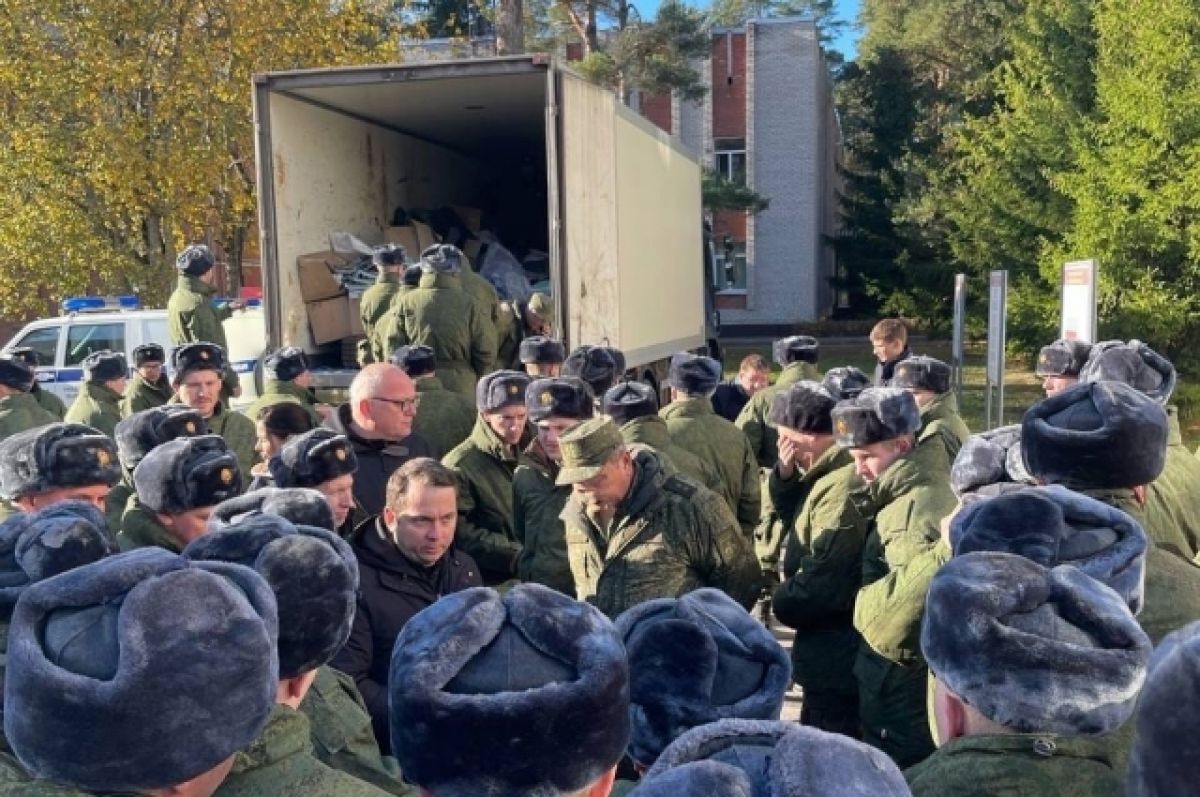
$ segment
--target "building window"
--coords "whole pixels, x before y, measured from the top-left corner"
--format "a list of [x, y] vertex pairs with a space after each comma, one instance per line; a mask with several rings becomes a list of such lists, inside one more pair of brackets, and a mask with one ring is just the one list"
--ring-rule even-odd
[[713, 283], [718, 291], [726, 291], [745, 292], [747, 288], [747, 276], [746, 243], [727, 237], [716, 248], [714, 263]]
[[746, 152], [744, 139], [719, 138], [714, 140], [715, 160], [715, 169], [718, 175], [741, 184], [746, 184]]

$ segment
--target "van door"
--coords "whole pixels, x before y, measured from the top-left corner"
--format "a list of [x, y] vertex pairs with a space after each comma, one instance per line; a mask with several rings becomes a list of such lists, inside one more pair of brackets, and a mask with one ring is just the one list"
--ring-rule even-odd
[[13, 341], [10, 348], [29, 347], [37, 353], [41, 364], [36, 371], [36, 378], [42, 388], [63, 398], [63, 392], [57, 378], [60, 355], [60, 345], [63, 335], [63, 325], [56, 323], [52, 325], [33, 329]]
[[83, 375], [82, 368], [83, 360], [92, 353], [106, 350], [123, 353], [127, 352], [126, 343], [126, 324], [125, 320], [89, 321], [85, 318], [73, 319], [67, 328], [62, 365], [58, 373], [58, 381], [63, 390], [59, 395], [69, 406], [78, 394]]

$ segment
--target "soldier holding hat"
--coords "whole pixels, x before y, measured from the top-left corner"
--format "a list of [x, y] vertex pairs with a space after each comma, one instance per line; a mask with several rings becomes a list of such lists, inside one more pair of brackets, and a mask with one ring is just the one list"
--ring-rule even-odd
[[34, 511], [68, 499], [85, 501], [104, 511], [107, 494], [120, 478], [117, 450], [111, 438], [89, 427], [68, 423], [55, 423], [18, 433], [0, 443], [0, 495], [24, 511]]
[[[169, 298], [167, 307], [169, 335], [173, 346], [180, 347], [190, 343], [206, 343], [220, 347], [223, 352], [229, 349], [222, 321], [231, 317], [233, 311], [245, 306], [239, 299], [218, 308], [213, 305], [215, 276], [215, 258], [208, 246], [192, 244], [177, 256], [176, 268], [179, 273], [177, 287]], [[242, 390], [236, 373], [223, 362], [223, 398], [237, 398]]]
[[627, 444], [648, 446], [657, 452], [666, 476], [681, 473], [711, 489], [718, 490], [721, 483], [719, 475], [692, 452], [676, 444], [672, 439], [665, 421], [659, 415], [658, 397], [650, 386], [636, 381], [627, 381], [614, 386], [605, 393], [601, 402], [602, 412], [619, 425], [622, 436]]
[[944, 445], [936, 437], [917, 444], [921, 421], [915, 398], [906, 390], [895, 388], [871, 388], [836, 406], [832, 416], [836, 443], [850, 450], [857, 472], [866, 484], [852, 496], [869, 526], [863, 554], [863, 585], [854, 602], [854, 625], [863, 638], [854, 667], [865, 741], [887, 752], [901, 767], [915, 764], [933, 751], [926, 708], [927, 669], [917, 644], [926, 590], [934, 573], [951, 555], [941, 538], [941, 520], [955, 508], [956, 500], [948, 485], [949, 463]]
[[599, 400], [616, 382], [622, 372], [613, 356], [613, 350], [607, 347], [584, 345], [577, 348], [568, 355], [560, 371], [561, 375], [580, 378], [590, 386], [594, 395]]
[[172, 399], [174, 394], [168, 377], [164, 369], [166, 355], [162, 346], [152, 343], [138, 346], [133, 350], [134, 366], [134, 374], [125, 391], [121, 406], [122, 417], [127, 418], [138, 412], [167, 404]]
[[920, 410], [922, 425], [917, 437], [918, 444], [935, 435], [946, 448], [948, 460], [952, 462], [970, 435], [969, 430], [959, 413], [957, 398], [951, 387], [951, 368], [945, 363], [929, 356], [915, 355], [897, 364], [893, 372], [891, 387], [905, 389], [912, 393]]
[[574, 487], [562, 517], [566, 528], [567, 548], [577, 594], [611, 617], [647, 599], [675, 596], [705, 586], [721, 589], [744, 606], [750, 606], [758, 595], [759, 570], [747, 539], [719, 495], [682, 476], [666, 476], [653, 449], [627, 447], [616, 425], [608, 418], [597, 418], [578, 424], [559, 439], [563, 460], [556, 482]]
[[574, 582], [567, 554], [564, 526], [560, 516], [571, 493], [571, 487], [557, 485], [555, 481], [561, 465], [560, 435], [580, 422], [594, 416], [594, 399], [590, 388], [582, 380], [572, 377], [534, 380], [526, 390], [526, 405], [529, 421], [536, 431], [536, 436], [522, 453], [513, 479], [514, 535], [521, 548], [516, 574], [521, 581], [539, 583], [574, 597]]
[[79, 393], [66, 414], [64, 421], [90, 426], [109, 436], [114, 435], [116, 424], [122, 419], [120, 403], [126, 386], [128, 369], [124, 354], [104, 350], [87, 355], [82, 364], [83, 378]]
[[759, 521], [761, 505], [761, 490], [757, 463], [748, 439], [735, 425], [715, 414], [709, 399], [721, 376], [721, 365], [711, 358], [682, 353], [672, 356], [667, 384], [671, 387], [672, 402], [660, 411], [660, 416], [665, 420], [672, 439], [679, 446], [692, 452], [719, 475], [721, 486], [720, 493], [734, 513], [748, 539]]
[[442, 457], [468, 438], [473, 429], [477, 412], [474, 402], [461, 393], [446, 389], [438, 378], [436, 357], [431, 347], [420, 345], [402, 346], [391, 354], [391, 362], [402, 369], [415, 383], [416, 391], [422, 398], [422, 406], [413, 422], [413, 430], [432, 445], [432, 456]]
[[42, 366], [40, 354], [34, 349], [29, 347], [19, 347], [11, 350], [9, 356], [26, 364], [34, 374], [34, 378], [30, 392], [42, 408], [55, 417], [56, 421], [61, 421], [65, 415], [67, 408], [63, 401], [55, 394], [42, 388], [36, 378], [37, 369]]
[[534, 438], [527, 424], [526, 391], [530, 381], [528, 375], [513, 371], [497, 371], [480, 379], [476, 391], [477, 419], [471, 436], [443, 458], [443, 463], [456, 473], [459, 483], [457, 544], [480, 565], [485, 584], [498, 584], [514, 577], [520, 548], [513, 529], [513, 479], [520, 455]]
[[[774, 590], [772, 606], [778, 621], [796, 630], [792, 648], [793, 677], [804, 693], [801, 719], [804, 724], [854, 737], [859, 735], [858, 690], [852, 669], [862, 641], [852, 622], [855, 598], [862, 585], [862, 557], [867, 531], [865, 520], [850, 498], [860, 484], [849, 450], [835, 444], [832, 413], [837, 402], [823, 385], [801, 380], [776, 395], [768, 420], [778, 431], [780, 442], [794, 449], [798, 479], [785, 480], [781, 462], [770, 473], [772, 492], [781, 492], [781, 483], [802, 483], [790, 492], [803, 494], [801, 508], [788, 510], [794, 521], [787, 538], [783, 572], [785, 581]], [[782, 496], [774, 504], [786, 504], [788, 499]]]
[[[314, 729], [301, 707], [317, 678], [349, 636], [359, 582], [358, 564], [348, 544], [323, 528], [297, 526], [278, 516], [254, 513], [189, 543], [182, 556], [195, 562], [227, 562], [251, 567], [266, 581], [276, 598], [279, 621], [278, 654], [279, 670], [276, 703], [266, 727], [239, 755], [220, 793], [234, 797], [288, 797], [301, 794], [316, 797], [379, 797], [387, 792], [318, 761], [308, 742]], [[414, 794], [389, 777], [380, 758], [371, 774], [391, 784], [396, 794]], [[317, 732], [322, 735], [342, 732], [337, 717], [318, 717], [316, 722], [325, 726]]]
[[105, 558], [29, 586], [14, 610], [8, 637], [4, 731], [19, 764], [8, 756], [0, 757], [0, 787], [11, 786], [13, 794], [174, 794], [210, 797], [233, 766], [235, 754], [255, 739], [268, 722], [278, 687], [277, 624], [276, 603], [268, 585], [251, 569], [218, 562], [193, 562], [155, 548]]
[[493, 309], [487, 308], [464, 288], [462, 264], [466, 257], [453, 247], [436, 247], [424, 253], [421, 262], [422, 273], [418, 289], [396, 297], [377, 334], [376, 362], [387, 362], [395, 350], [406, 345], [423, 345], [432, 349], [437, 359], [439, 378], [448, 389], [472, 397], [477, 380], [493, 370], [496, 357], [496, 320]]
[[386, 243], [372, 251], [372, 261], [377, 270], [377, 282], [365, 290], [359, 300], [360, 317], [365, 337], [358, 345], [359, 362], [360, 366], [374, 361], [371, 354], [378, 327], [383, 318], [388, 312], [395, 297], [403, 287], [403, 276], [406, 269], [407, 253], [403, 246], [393, 243]]
[[760, 467], [765, 468], [773, 467], [779, 455], [775, 430], [771, 428], [767, 420], [774, 397], [791, 385], [803, 380], [820, 381], [821, 375], [817, 367], [819, 359], [819, 342], [810, 336], [793, 336], [775, 341], [773, 345], [773, 358], [782, 369], [773, 386], [768, 387], [751, 397], [736, 419], [735, 424], [749, 438], [752, 450]]
[[266, 380], [263, 393], [244, 413], [251, 419], [259, 418], [266, 408], [281, 402], [294, 402], [305, 408], [315, 426], [321, 424], [329, 411], [327, 407], [318, 403], [315, 392], [311, 387], [312, 379], [308, 357], [301, 348], [289, 346], [273, 351], [264, 361], [264, 373]]
[[1144, 678], [1152, 646], [1119, 594], [1072, 566], [1048, 569], [1024, 557], [1001, 553], [970, 553], [955, 557], [932, 579], [921, 637], [921, 648], [936, 679], [934, 705], [940, 747], [930, 758], [905, 773], [914, 794], [962, 797], [1015, 793], [1122, 797], [1124, 793], [1122, 773], [1097, 735], [1113, 732], [1129, 718]]
[[54, 414], [41, 405], [31, 392], [32, 386], [36, 384], [34, 371], [21, 359], [16, 357], [0, 357], [0, 441], [17, 433], [61, 421]]
[[133, 472], [144, 457], [156, 447], [171, 440], [208, 434], [207, 426], [198, 413], [189, 407], [176, 404], [168, 404], [138, 412], [121, 421], [116, 427], [115, 435], [122, 474], [121, 480], [109, 493], [106, 500], [105, 514], [109, 530], [120, 539], [123, 517], [130, 499], [135, 493]]
[[1087, 361], [1091, 350], [1091, 344], [1078, 340], [1058, 339], [1040, 350], [1035, 367], [1035, 375], [1043, 380], [1042, 386], [1047, 398], [1056, 395], [1079, 381], [1080, 373]]
[[320, 427], [291, 438], [268, 463], [274, 486], [281, 488], [312, 488], [325, 496], [333, 512], [336, 531], [346, 537], [351, 532], [356, 506], [354, 491], [354, 475], [358, 468], [357, 457], [348, 439], [327, 428]]
[[250, 475], [256, 461], [256, 430], [253, 421], [240, 413], [232, 411], [222, 400], [221, 378], [226, 369], [225, 351], [219, 346], [209, 343], [193, 343], [176, 348], [172, 354], [172, 382], [181, 403], [196, 410], [205, 421], [211, 433], [221, 436], [238, 460], [240, 472], [245, 484], [249, 483]]
[[566, 357], [566, 353], [562, 342], [556, 339], [539, 335], [533, 335], [522, 338], [518, 351], [520, 366], [533, 378], [550, 378], [559, 376]]
[[500, 303], [498, 329], [498, 350], [497, 363], [499, 367], [518, 371], [522, 363], [519, 354], [521, 345], [526, 337], [537, 336], [546, 336], [550, 334], [554, 318], [554, 303], [549, 295], [534, 292], [527, 301], [506, 301]]

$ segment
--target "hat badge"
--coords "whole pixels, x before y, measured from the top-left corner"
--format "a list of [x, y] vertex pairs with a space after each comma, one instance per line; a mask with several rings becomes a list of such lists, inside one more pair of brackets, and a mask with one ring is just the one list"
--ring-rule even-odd
[[197, 430], [194, 422], [188, 421], [185, 425], [185, 431], [189, 434], [195, 434]]
[[1048, 354], [1043, 353], [1040, 357], [1040, 362], [1044, 364], [1048, 362], [1049, 358]]
[[540, 403], [544, 405], [548, 405], [552, 403], [553, 397], [550, 391], [544, 391], [539, 397]]
[[219, 474], [219, 478], [223, 484], [228, 485], [232, 483], [234, 474], [231, 468], [222, 468]]
[[343, 448], [337, 448], [335, 451], [335, 457], [340, 461], [345, 461], [347, 458], [347, 451]]
[[100, 467], [108, 467], [111, 462], [111, 457], [107, 450], [101, 449], [96, 450], [96, 456], [97, 462]]
[[510, 384], [508, 390], [511, 395], [515, 395], [519, 393], [519, 387], [515, 384]]
[[847, 434], [849, 432], [849, 428], [848, 424], [844, 418], [838, 418], [836, 422], [836, 427], [838, 434], [843, 435]]
[[210, 356], [208, 350], [201, 350], [199, 353], [199, 357], [204, 360], [208, 360]]

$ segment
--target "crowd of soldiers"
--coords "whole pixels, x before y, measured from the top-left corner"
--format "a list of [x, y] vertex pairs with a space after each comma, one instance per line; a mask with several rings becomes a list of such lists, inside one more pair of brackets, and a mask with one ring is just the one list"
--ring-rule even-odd
[[[0, 795], [490, 796], [494, 797], [960, 795], [1183, 795], [1195, 788], [1200, 701], [1200, 462], [1184, 448], [1172, 397], [1175, 368], [1144, 343], [1054, 341], [1036, 361], [1047, 395], [1017, 425], [972, 435], [960, 416], [946, 363], [910, 352], [903, 323], [885, 319], [870, 334], [879, 365], [872, 377], [849, 365], [820, 370], [820, 343], [800, 335], [775, 342], [776, 384], [763, 357], [749, 356], [727, 383], [716, 360], [683, 352], [671, 358], [666, 406], [653, 386], [626, 378], [624, 355], [605, 345], [566, 350], [551, 334], [549, 297], [504, 305], [457, 248], [437, 245], [410, 267], [396, 246], [378, 250], [379, 284], [363, 298], [362, 366], [343, 405], [318, 403], [306, 354], [288, 346], [267, 357], [265, 391], [244, 414], [229, 408], [238, 391], [212, 295], [212, 255], [191, 246], [178, 259], [179, 285], [169, 304], [172, 347], [139, 346], [131, 381], [123, 354], [99, 351], [86, 359], [83, 391], [70, 409], [37, 386], [29, 350], [0, 359], [0, 640], [4, 641]], [[780, 719], [789, 690], [803, 698], [799, 723]], [[795, 632], [789, 655], [771, 629], [772, 618]]]

